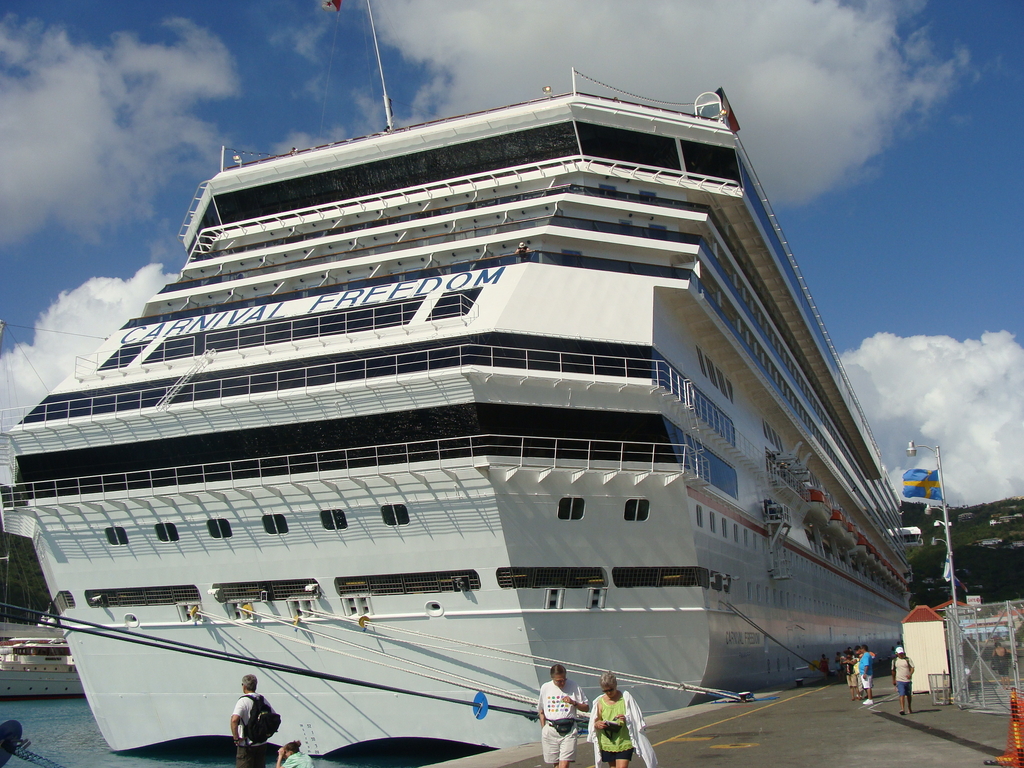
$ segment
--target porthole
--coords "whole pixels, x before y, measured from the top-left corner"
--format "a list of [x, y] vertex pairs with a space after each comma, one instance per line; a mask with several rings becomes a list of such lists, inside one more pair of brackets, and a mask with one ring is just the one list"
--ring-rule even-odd
[[444, 608], [439, 602], [433, 601], [428, 601], [425, 605], [425, 611], [429, 616], [436, 617], [444, 615]]
[[345, 530], [348, 526], [347, 519], [344, 510], [338, 509], [327, 509], [320, 511], [320, 517], [323, 528], [327, 530]]
[[219, 518], [206, 520], [209, 535], [214, 538], [230, 538], [232, 534], [230, 523], [227, 519]]
[[289, 529], [285, 516], [277, 512], [277, 514], [262, 515], [263, 527], [268, 534], [277, 535], [282, 535], [287, 533]]
[[105, 534], [108, 541], [111, 545], [120, 546], [129, 544], [127, 534], [124, 528], [119, 526], [105, 528]]
[[179, 540], [179, 536], [175, 524], [171, 523], [157, 523], [154, 527], [157, 538], [162, 542], [175, 542]]
[[559, 500], [557, 511], [557, 518], [560, 520], [579, 520], [584, 516], [585, 500], [581, 497], [564, 497]]
[[409, 525], [409, 513], [406, 505], [402, 504], [389, 504], [381, 506], [381, 513], [383, 521], [386, 525], [390, 526]]
[[626, 501], [624, 511], [624, 519], [627, 521], [645, 521], [649, 518], [650, 504], [649, 500], [640, 498], [642, 499], [630, 499]]

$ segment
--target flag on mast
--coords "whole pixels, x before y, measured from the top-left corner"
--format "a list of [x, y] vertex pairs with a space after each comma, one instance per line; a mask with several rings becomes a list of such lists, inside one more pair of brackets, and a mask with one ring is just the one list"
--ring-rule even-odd
[[340, 11], [342, 0], [323, 0], [321, 4], [322, 9], [326, 11]]
[[938, 470], [930, 471], [918, 468], [909, 470], [903, 474], [904, 485], [903, 494], [906, 498], [919, 497], [935, 500], [942, 500]]

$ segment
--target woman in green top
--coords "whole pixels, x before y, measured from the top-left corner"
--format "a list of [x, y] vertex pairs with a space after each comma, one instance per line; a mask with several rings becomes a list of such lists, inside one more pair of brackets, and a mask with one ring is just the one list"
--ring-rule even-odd
[[617, 678], [610, 672], [604, 672], [599, 680], [603, 694], [596, 702], [597, 713], [595, 720], [595, 728], [598, 732], [597, 739], [602, 761], [615, 768], [627, 768], [634, 754], [634, 747], [626, 723], [626, 702], [617, 687]]
[[292, 741], [283, 746], [279, 749], [276, 768], [312, 768], [313, 763], [309, 756], [300, 752], [300, 741]]

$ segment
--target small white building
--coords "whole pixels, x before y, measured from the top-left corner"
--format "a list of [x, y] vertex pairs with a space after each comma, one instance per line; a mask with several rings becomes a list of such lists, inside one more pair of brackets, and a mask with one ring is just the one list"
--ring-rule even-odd
[[930, 691], [929, 682], [929, 674], [949, 673], [947, 660], [946, 641], [942, 616], [929, 606], [917, 606], [902, 620], [904, 647], [915, 668], [913, 678], [913, 689], [915, 693], [925, 693]]

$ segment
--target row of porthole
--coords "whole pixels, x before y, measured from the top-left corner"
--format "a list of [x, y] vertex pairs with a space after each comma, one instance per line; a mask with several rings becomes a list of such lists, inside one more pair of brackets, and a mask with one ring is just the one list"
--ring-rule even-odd
[[[558, 502], [557, 515], [558, 520], [579, 520], [584, 516], [585, 504], [585, 499], [581, 497], [564, 497]], [[624, 520], [632, 522], [640, 522], [645, 521], [649, 518], [650, 510], [650, 501], [642, 498], [635, 498], [626, 500], [624, 507]]]
[[[582, 520], [585, 508], [585, 499], [581, 497], [563, 497], [558, 503], [557, 518], [561, 520]], [[647, 521], [650, 513], [650, 502], [646, 498], [627, 499], [624, 506], [624, 520], [634, 522]], [[410, 521], [407, 505], [402, 504], [381, 505], [381, 514], [384, 524], [390, 526], [408, 525]], [[340, 509], [320, 510], [321, 525], [327, 530], [342, 530], [349, 527], [345, 511]], [[261, 520], [265, 531], [272, 535], [282, 535], [290, 532], [285, 514], [276, 513], [262, 516]], [[229, 520], [222, 518], [213, 518], [206, 521], [209, 536], [213, 538], [230, 538], [233, 534]], [[174, 523], [161, 522], [154, 525], [156, 537], [160, 542], [176, 542], [181, 538]], [[105, 529], [106, 538], [111, 545], [120, 546], [129, 544], [126, 529], [117, 525]]]
[[[381, 514], [384, 524], [390, 526], [408, 525], [410, 521], [407, 505], [402, 504], [390, 504], [381, 506]], [[343, 530], [349, 526], [344, 509], [326, 509], [320, 511], [320, 519], [323, 528], [327, 530]], [[272, 535], [282, 535], [289, 532], [289, 526], [285, 515], [280, 513], [262, 515], [261, 521], [266, 532]], [[209, 536], [217, 539], [232, 538], [233, 532], [229, 520], [222, 518], [213, 518], [206, 521]], [[181, 539], [175, 523], [160, 522], [153, 526], [157, 539], [162, 542], [175, 542]], [[121, 546], [129, 544], [126, 529], [118, 525], [103, 530], [110, 545]]]

